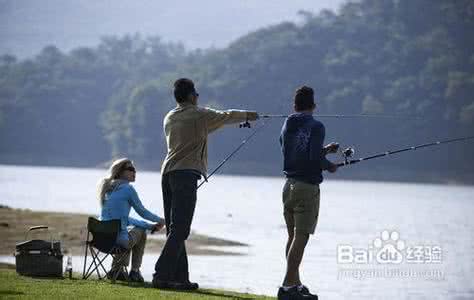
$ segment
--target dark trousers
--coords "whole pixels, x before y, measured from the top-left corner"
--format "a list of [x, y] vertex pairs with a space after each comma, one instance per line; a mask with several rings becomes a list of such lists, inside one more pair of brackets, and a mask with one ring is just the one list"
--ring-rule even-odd
[[162, 176], [162, 186], [164, 209], [166, 223], [167, 239], [160, 256], [155, 266], [155, 272], [154, 276], [163, 281], [184, 282], [189, 281], [188, 259], [186, 251], [185, 242], [189, 235], [192, 221], [196, 204], [197, 181], [201, 177], [191, 171], [182, 170], [168, 172]]

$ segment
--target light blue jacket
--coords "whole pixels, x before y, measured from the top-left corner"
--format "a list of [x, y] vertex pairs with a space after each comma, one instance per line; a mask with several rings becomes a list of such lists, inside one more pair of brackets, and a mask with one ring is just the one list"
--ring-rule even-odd
[[121, 230], [117, 242], [118, 243], [123, 246], [127, 246], [128, 242], [128, 235], [127, 226], [131, 225], [146, 229], [152, 229], [153, 225], [142, 220], [141, 221], [128, 216], [132, 207], [141, 217], [154, 223], [162, 221], [163, 219], [146, 209], [141, 202], [135, 189], [127, 180], [117, 186], [111, 191], [105, 194], [105, 199], [101, 214], [101, 220], [105, 220], [120, 219], [121, 223]]

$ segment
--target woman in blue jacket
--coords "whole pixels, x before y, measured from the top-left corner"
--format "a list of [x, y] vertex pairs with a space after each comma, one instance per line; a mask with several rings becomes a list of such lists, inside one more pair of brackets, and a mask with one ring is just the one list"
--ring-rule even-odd
[[[136, 174], [136, 170], [131, 160], [127, 158], [122, 158], [113, 162], [109, 170], [110, 172], [109, 177], [102, 179], [99, 185], [98, 195], [102, 209], [101, 214], [101, 220], [106, 220], [119, 219], [121, 222], [121, 230], [117, 239], [118, 244], [129, 250], [126, 258], [120, 262], [128, 267], [131, 251], [132, 255], [132, 267], [129, 276], [129, 281], [144, 282], [140, 269], [141, 264], [147, 237], [146, 230], [151, 230], [152, 233], [161, 229], [165, 224], [164, 219], [156, 215], [145, 208], [141, 202], [135, 189], [130, 183], [135, 181]], [[152, 224], [128, 216], [132, 207], [141, 217], [152, 222]], [[110, 274], [114, 274], [120, 269], [120, 265], [114, 260]], [[119, 274], [117, 279], [123, 279], [127, 276], [123, 274]], [[129, 231], [128, 226], [133, 226]]]

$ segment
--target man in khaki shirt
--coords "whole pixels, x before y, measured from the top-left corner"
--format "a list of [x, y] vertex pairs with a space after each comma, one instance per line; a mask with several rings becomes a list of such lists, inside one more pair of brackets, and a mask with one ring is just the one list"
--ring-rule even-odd
[[156, 264], [153, 282], [154, 287], [190, 290], [198, 288], [198, 284], [189, 281], [188, 260], [185, 245], [185, 241], [189, 235], [196, 202], [197, 182], [202, 176], [206, 177], [207, 169], [207, 138], [208, 134], [227, 124], [256, 120], [258, 116], [257, 112], [238, 110], [232, 110], [220, 111], [207, 108], [202, 108], [197, 106], [199, 94], [195, 90], [194, 84], [190, 79], [183, 78], [177, 80], [174, 84], [174, 95], [178, 106], [170, 111], [164, 119], [164, 129], [167, 146], [167, 155], [161, 168], [163, 200], [167, 232], [167, 239], [161, 254]]

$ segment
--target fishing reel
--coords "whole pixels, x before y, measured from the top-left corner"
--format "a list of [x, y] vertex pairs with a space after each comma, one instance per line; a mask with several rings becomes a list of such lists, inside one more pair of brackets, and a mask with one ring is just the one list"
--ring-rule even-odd
[[355, 151], [353, 147], [349, 147], [341, 151], [341, 154], [344, 160], [344, 163], [347, 164], [349, 163], [349, 159], [353, 157], [355, 153]]

